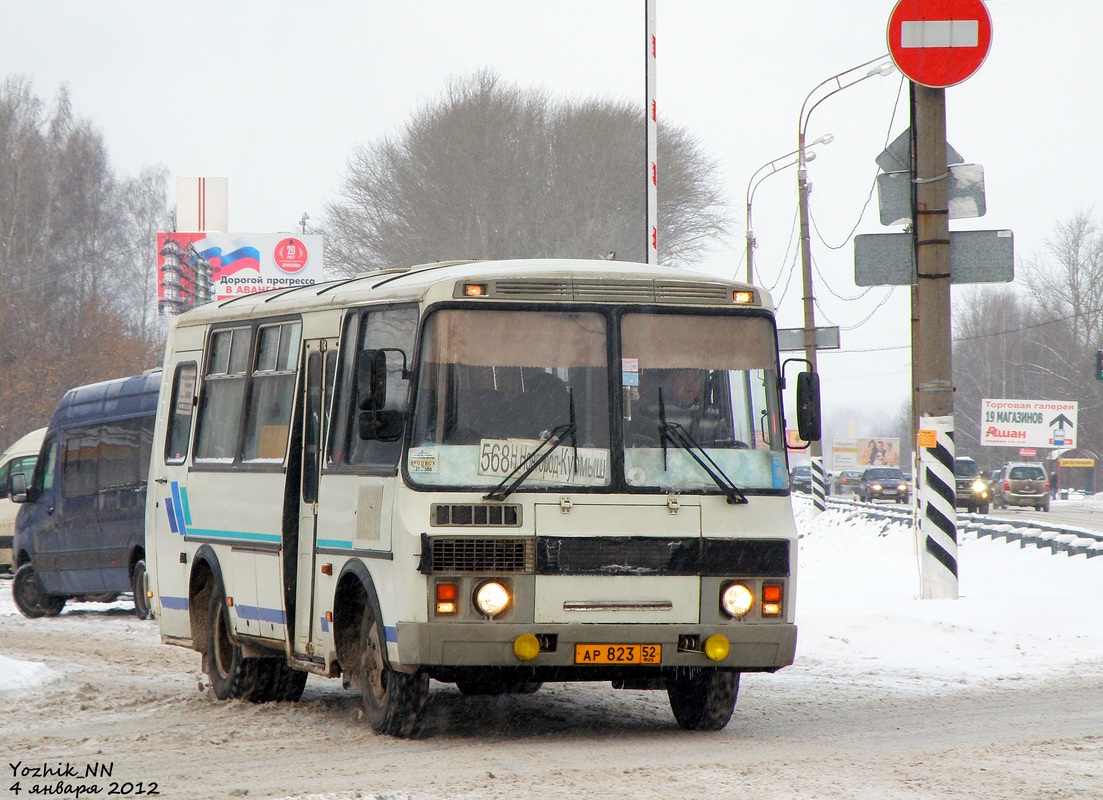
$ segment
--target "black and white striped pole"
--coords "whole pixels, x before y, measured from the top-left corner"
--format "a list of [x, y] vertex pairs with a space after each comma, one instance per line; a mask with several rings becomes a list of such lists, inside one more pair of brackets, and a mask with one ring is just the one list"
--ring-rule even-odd
[[958, 550], [954, 466], [953, 416], [932, 417], [921, 417], [916, 451], [918, 466], [916, 473], [916, 540], [922, 599], [958, 599]]
[[817, 513], [825, 511], [826, 507], [826, 474], [824, 469], [822, 457], [813, 455], [811, 458], [811, 484], [814, 506]]

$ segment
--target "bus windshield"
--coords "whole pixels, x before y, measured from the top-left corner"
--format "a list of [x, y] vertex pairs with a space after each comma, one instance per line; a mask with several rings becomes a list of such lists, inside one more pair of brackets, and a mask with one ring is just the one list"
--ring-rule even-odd
[[[686, 314], [626, 313], [621, 319], [621, 383], [624, 435], [624, 479], [631, 487], [651, 487], [673, 492], [715, 489], [715, 480], [700, 462], [702, 456], [739, 489], [782, 489], [787, 483], [780, 412], [777, 406], [776, 354], [772, 327], [766, 318]], [[685, 436], [670, 437], [672, 427]]]
[[610, 427], [606, 317], [592, 312], [471, 310], [449, 309], [435, 312], [427, 319], [424, 331], [408, 470], [413, 481], [428, 485], [493, 486], [501, 482], [558, 427], [574, 422], [573, 434], [525, 482], [534, 485], [606, 486], [610, 480]]
[[[511, 474], [558, 428], [569, 425], [569, 432], [549, 456], [524, 481], [523, 488], [616, 487], [633, 491], [719, 492], [727, 482], [742, 490], [783, 489], [788, 486], [777, 387], [775, 337], [768, 317], [630, 311], [617, 316], [596, 311], [544, 311], [451, 308], [434, 311], [425, 321], [406, 469], [412, 483], [426, 486], [495, 487]], [[620, 363], [610, 364], [610, 353], [619, 352]], [[614, 442], [624, 448], [613, 454]]]

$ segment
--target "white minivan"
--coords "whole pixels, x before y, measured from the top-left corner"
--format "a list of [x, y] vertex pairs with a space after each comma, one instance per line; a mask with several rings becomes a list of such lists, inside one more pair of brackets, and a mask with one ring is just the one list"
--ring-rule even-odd
[[11, 501], [11, 475], [18, 472], [25, 475], [27, 482], [30, 481], [46, 429], [40, 428], [21, 437], [0, 455], [0, 572], [10, 571], [13, 563], [12, 550], [15, 519], [19, 506]]

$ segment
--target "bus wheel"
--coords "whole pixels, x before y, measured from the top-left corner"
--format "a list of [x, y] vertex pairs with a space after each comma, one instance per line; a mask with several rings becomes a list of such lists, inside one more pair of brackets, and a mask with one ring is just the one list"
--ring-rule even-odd
[[135, 612], [138, 619], [145, 620], [152, 619], [153, 615], [146, 589], [146, 566], [144, 560], [139, 560], [134, 564], [132, 578], [132, 588], [134, 600]]
[[66, 601], [66, 597], [51, 596], [40, 591], [34, 570], [33, 565], [28, 562], [18, 567], [13, 578], [12, 589], [13, 599], [18, 609], [25, 617], [32, 618], [50, 617], [57, 616], [63, 609]]
[[377, 733], [409, 738], [417, 735], [420, 731], [428, 698], [429, 681], [427, 673], [406, 674], [392, 670], [387, 661], [382, 629], [369, 603], [365, 608], [361, 621], [360, 642], [359, 681], [365, 718]]
[[234, 642], [231, 636], [231, 626], [224, 588], [217, 582], [210, 598], [207, 632], [208, 637], [205, 661], [210, 682], [217, 698], [223, 700], [240, 698], [257, 702], [267, 701], [266, 672], [262, 659], [244, 657], [240, 646]]
[[733, 714], [739, 686], [740, 673], [713, 668], [685, 668], [675, 670], [667, 677], [667, 690], [671, 708], [680, 727], [687, 730], [719, 730], [725, 727]]
[[273, 701], [281, 701], [291, 703], [297, 703], [307, 685], [307, 673], [300, 670], [292, 669], [284, 659], [255, 659], [259, 662], [258, 689], [250, 699], [257, 703], [267, 703]]

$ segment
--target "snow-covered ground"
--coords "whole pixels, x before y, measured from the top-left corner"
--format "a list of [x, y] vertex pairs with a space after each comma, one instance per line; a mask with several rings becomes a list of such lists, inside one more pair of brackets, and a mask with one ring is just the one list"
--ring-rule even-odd
[[[807, 498], [796, 498], [796, 514], [800, 531], [797, 664], [769, 676], [747, 676], [742, 689], [754, 709], [754, 692], [775, 691], [814, 697], [826, 687], [856, 688], [868, 697], [868, 691], [937, 697], [1004, 686], [1031, 684], [1079, 670], [1099, 675], [1103, 659], [1103, 557], [1070, 556], [967, 535], [959, 545], [960, 600], [921, 600], [912, 530], [899, 524], [866, 520], [838, 508], [816, 516]], [[0, 703], [7, 693], [44, 691], [66, 677], [41, 663], [22, 662], [0, 655]], [[412, 786], [414, 793], [391, 792], [374, 795], [367, 789], [286, 796], [316, 800], [343, 800], [354, 797], [429, 798]], [[114, 631], [143, 642], [155, 637], [151, 624], [133, 620]], [[89, 612], [107, 607], [83, 603], [65, 611], [74, 625], [87, 624]], [[17, 614], [7, 590], [0, 595], [0, 618]], [[1103, 497], [1055, 502], [1102, 508]], [[119, 600], [112, 614], [121, 615], [131, 604]], [[1103, 708], [1099, 694], [1084, 699]], [[541, 796], [513, 791], [516, 798]], [[739, 735], [754, 739], [754, 730]], [[741, 718], [739, 707], [731, 727]]]

